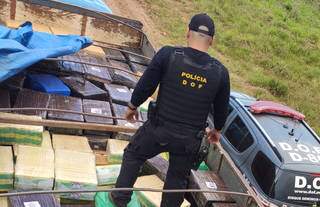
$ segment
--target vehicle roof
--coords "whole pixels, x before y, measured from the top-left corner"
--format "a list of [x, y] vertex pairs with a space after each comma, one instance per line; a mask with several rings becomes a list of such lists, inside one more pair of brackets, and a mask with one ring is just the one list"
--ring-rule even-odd
[[262, 128], [268, 137], [264, 137], [271, 140], [277, 149], [281, 156], [283, 160], [283, 167], [292, 170], [300, 170], [301, 168], [296, 166], [312, 166], [316, 167], [319, 172], [320, 168], [320, 142], [318, 138], [308, 127], [304, 121], [295, 120], [293, 118], [270, 114], [253, 114], [249, 111], [248, 106], [258, 100], [252, 97], [242, 93], [236, 92], [231, 92], [231, 98], [236, 99], [238, 103], [244, 107], [246, 112], [253, 115], [252, 116], [259, 125], [258, 127]]

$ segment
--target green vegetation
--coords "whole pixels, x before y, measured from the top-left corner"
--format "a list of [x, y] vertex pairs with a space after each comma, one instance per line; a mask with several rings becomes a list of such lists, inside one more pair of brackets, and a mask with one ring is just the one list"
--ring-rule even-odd
[[158, 28], [163, 35], [158, 44], [162, 45], [166, 44], [181, 45], [185, 44], [185, 36], [187, 23], [192, 15], [198, 12], [205, 12], [215, 19], [217, 33], [214, 48], [209, 52], [223, 62], [230, 70], [233, 89], [253, 95], [259, 98], [276, 100], [287, 104], [302, 112], [307, 116], [307, 120], [317, 132], [320, 132], [320, 30], [320, 5], [319, 0], [212, 0], [145, 0], [151, 15]]

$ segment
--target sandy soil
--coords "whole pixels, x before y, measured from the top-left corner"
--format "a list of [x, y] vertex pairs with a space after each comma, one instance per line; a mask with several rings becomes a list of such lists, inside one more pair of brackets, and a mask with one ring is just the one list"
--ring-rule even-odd
[[159, 47], [159, 43], [157, 40], [159, 39], [160, 35], [151, 18], [147, 15], [148, 11], [147, 11], [145, 3], [141, 0], [105, 0], [107, 4], [112, 10], [113, 14], [129, 18], [138, 20], [142, 22], [144, 26], [143, 29], [149, 38], [151, 42], [155, 47]]

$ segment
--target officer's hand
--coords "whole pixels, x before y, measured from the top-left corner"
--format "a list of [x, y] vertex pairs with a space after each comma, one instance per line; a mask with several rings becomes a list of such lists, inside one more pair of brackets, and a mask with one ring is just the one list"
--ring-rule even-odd
[[221, 135], [220, 131], [216, 130], [217, 129], [212, 129], [212, 130], [208, 128], [206, 128], [206, 131], [208, 140], [211, 144], [218, 143], [220, 141]]
[[130, 122], [131, 123], [135, 123], [139, 118], [139, 114], [137, 110], [133, 110], [128, 107], [127, 111], [125, 115], [126, 120]]

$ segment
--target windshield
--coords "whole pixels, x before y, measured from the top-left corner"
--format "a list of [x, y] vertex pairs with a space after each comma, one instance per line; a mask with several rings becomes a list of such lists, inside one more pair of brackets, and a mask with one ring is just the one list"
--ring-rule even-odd
[[305, 206], [311, 206], [315, 204], [320, 204], [320, 174], [304, 173], [285, 170], [280, 170], [272, 191], [272, 197], [280, 201], [293, 204]]

